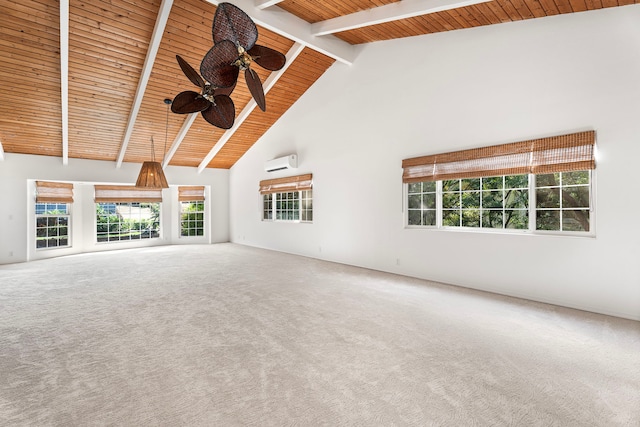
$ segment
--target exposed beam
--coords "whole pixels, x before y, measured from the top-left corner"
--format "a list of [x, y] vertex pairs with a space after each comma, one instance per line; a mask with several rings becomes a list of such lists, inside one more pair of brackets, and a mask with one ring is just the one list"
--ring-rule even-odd
[[62, 143], [62, 157], [63, 165], [68, 165], [69, 137], [69, 0], [60, 0], [60, 60], [61, 82], [61, 121]]
[[[202, 172], [216, 155], [229, 140], [256, 107], [256, 103], [252, 98], [235, 120], [234, 125], [224, 133], [200, 164], [198, 168], [198, 173]], [[288, 67], [292, 64], [297, 56], [304, 50], [305, 46], [296, 42], [286, 54], [286, 63], [284, 67], [276, 72], [272, 72], [266, 80], [263, 86], [264, 91], [266, 95], [284, 73]]]
[[173, 2], [173, 0], [162, 0], [154, 28], [140, 78], [131, 110], [129, 116], [127, 126], [116, 165], [117, 169], [121, 167], [134, 127], [155, 60], [164, 32]]
[[315, 36], [322, 36], [335, 33], [393, 21], [463, 7], [486, 2], [492, 0], [405, 0], [398, 2], [389, 4], [318, 22], [311, 24], [311, 33]]
[[256, 7], [259, 9], [264, 9], [272, 6], [283, 1], [284, 0], [255, 0]]
[[[251, 17], [256, 24], [285, 37], [346, 64], [350, 65], [355, 59], [357, 52], [355, 47], [333, 36], [319, 37], [315, 37], [311, 32], [311, 24], [285, 11], [277, 6], [261, 9], [255, 6], [254, 0], [234, 0], [233, 4], [240, 8]], [[214, 0], [205, 0], [208, 2], [217, 6], [222, 1]]]
[[169, 150], [166, 154], [162, 166], [164, 168], [167, 166], [178, 149], [187, 133], [197, 117], [199, 113], [193, 113], [188, 115], [185, 119], [181, 128], [173, 142]]

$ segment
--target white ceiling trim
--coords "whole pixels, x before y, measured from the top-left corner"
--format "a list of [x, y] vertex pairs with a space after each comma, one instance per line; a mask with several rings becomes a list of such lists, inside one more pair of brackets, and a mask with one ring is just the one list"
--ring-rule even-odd
[[393, 21], [403, 19], [444, 11], [486, 2], [492, 0], [405, 0], [395, 3], [389, 4], [311, 24], [311, 33], [315, 36], [323, 36], [340, 32]]
[[[277, 6], [261, 9], [255, 6], [254, 0], [234, 0], [233, 4], [240, 8], [251, 17], [256, 24], [296, 42], [326, 55], [348, 65], [352, 64], [355, 59], [357, 52], [355, 47], [333, 36], [319, 37], [314, 36], [311, 32], [311, 24], [285, 11]], [[205, 0], [208, 2], [217, 6], [222, 1], [214, 0]]]
[[164, 162], [163, 160], [162, 167], [164, 168], [168, 165], [172, 158], [174, 156], [186, 135], [200, 112], [196, 112], [188, 115], [185, 119], [181, 128], [173, 142], [169, 151], [165, 155]]
[[134, 127], [151, 73], [169, 16], [173, 0], [162, 0], [149, 46], [141, 75], [132, 107], [130, 112], [126, 130], [122, 143], [116, 166], [117, 168], [121, 167]]
[[1, 140], [0, 143], [0, 161], [4, 161], [5, 159], [4, 151]]
[[60, 60], [61, 82], [61, 122], [62, 144], [62, 157], [63, 165], [68, 165], [69, 151], [69, 0], [60, 0]]
[[256, 0], [255, 3], [257, 8], [260, 9], [264, 9], [272, 6], [283, 1], [284, 0]]
[[[198, 173], [202, 172], [216, 155], [229, 140], [256, 107], [256, 102], [252, 98], [235, 120], [234, 124], [231, 128], [227, 130], [212, 148], [202, 161], [198, 167]], [[265, 96], [294, 61], [297, 56], [301, 54], [305, 47], [303, 44], [295, 43], [287, 53], [285, 66], [280, 70], [271, 73], [263, 85]]]

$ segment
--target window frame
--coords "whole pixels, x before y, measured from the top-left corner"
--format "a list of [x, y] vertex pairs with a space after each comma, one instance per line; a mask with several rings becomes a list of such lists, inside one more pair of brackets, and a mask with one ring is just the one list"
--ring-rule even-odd
[[[206, 213], [206, 204], [204, 199], [200, 200], [181, 200], [178, 202], [179, 208], [179, 213], [178, 228], [179, 226], [178, 237], [181, 238], [185, 238], [189, 239], [206, 237], [207, 228]], [[183, 227], [184, 221], [183, 215], [187, 215], [190, 214], [201, 214], [202, 216], [201, 220], [186, 220], [189, 221], [201, 221], [202, 227], [188, 228], [189, 230], [193, 229], [197, 231], [200, 228], [203, 234], [188, 235], [190, 234], [184, 235], [183, 232]], [[185, 204], [196, 204], [202, 206], [202, 210], [193, 211], [189, 212], [185, 212], [183, 208]]]
[[[261, 198], [261, 221], [266, 222], [301, 223], [313, 223], [313, 189], [306, 189], [304, 190], [299, 190], [279, 192], [273, 192], [265, 194], [260, 194]], [[291, 219], [279, 217], [277, 215], [294, 211], [292, 209], [284, 208], [278, 209], [278, 203], [288, 203], [292, 202], [298, 207], [294, 210], [297, 212], [297, 218]], [[286, 199], [282, 200], [278, 200], [278, 198], [288, 194], [297, 194], [297, 198], [293, 200]], [[308, 201], [311, 207], [305, 208], [304, 201]], [[310, 216], [310, 219], [303, 218]], [[270, 206], [270, 210], [266, 207]], [[304, 197], [308, 195], [310, 197]]]
[[[72, 207], [73, 203], [51, 202], [35, 202], [34, 207], [34, 235], [35, 251], [42, 251], [60, 249], [67, 249], [72, 247]], [[44, 228], [48, 230], [52, 228], [58, 229], [62, 227], [66, 227], [67, 231], [66, 237], [67, 241], [67, 245], [62, 245], [38, 247], [38, 230]], [[47, 205], [66, 205], [66, 213], [62, 214], [49, 214], [43, 213], [41, 214], [37, 213], [39, 203], [45, 205], [45, 213], [50, 210], [46, 208]], [[49, 218], [66, 218], [67, 223], [63, 226], [57, 223], [54, 227], [49, 226]], [[47, 226], [43, 227], [38, 226], [38, 218], [47, 218]], [[55, 237], [60, 237], [59, 233], [57, 236], [44, 236], [46, 241], [48, 241]], [[53, 239], [59, 242], [59, 239]]]
[[582, 237], [595, 237], [596, 233], [596, 169], [585, 170], [589, 173], [589, 184], [585, 184], [589, 189], [589, 231], [545, 230], [537, 230], [536, 225], [537, 202], [536, 195], [536, 176], [546, 174], [528, 174], [528, 227], [524, 229], [478, 227], [452, 226], [447, 226], [443, 225], [442, 216], [443, 218], [442, 180], [435, 181], [436, 185], [436, 225], [417, 225], [409, 224], [409, 185], [412, 183], [403, 183], [403, 223], [405, 229], [439, 231], [483, 233], [494, 233], [536, 235], [548, 235]]
[[[134, 201], [127, 201], [113, 202], [108, 201], [104, 202], [94, 202], [95, 212], [94, 219], [95, 221], [94, 236], [96, 244], [106, 244], [128, 242], [151, 241], [158, 239], [162, 239], [163, 235], [162, 222], [162, 202]], [[154, 230], [149, 231], [149, 237], [144, 237], [124, 239], [120, 238], [116, 239], [109, 239], [109, 231], [106, 232], [107, 240], [100, 240], [101, 233], [98, 229], [99, 224], [98, 219], [98, 212], [97, 207], [102, 204], [125, 205], [129, 205], [129, 208], [135, 207], [143, 209], [141, 206], [130, 206], [135, 204], [142, 205], [147, 205], [158, 204], [158, 217], [157, 221], [158, 227], [156, 236], [153, 235]], [[141, 231], [141, 236], [144, 231], [141, 227], [135, 231]], [[117, 223], [122, 225], [122, 219]]]

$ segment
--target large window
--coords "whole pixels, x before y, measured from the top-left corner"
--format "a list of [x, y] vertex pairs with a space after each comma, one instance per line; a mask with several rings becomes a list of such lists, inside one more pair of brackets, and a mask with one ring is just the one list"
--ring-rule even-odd
[[[592, 209], [591, 196], [591, 171], [573, 171], [560, 173], [537, 175], [516, 175], [411, 183], [407, 185], [407, 225], [412, 226], [476, 228], [487, 229], [504, 229], [538, 231], [591, 232], [590, 219]], [[530, 204], [530, 195], [535, 202]]]
[[36, 220], [36, 249], [68, 247], [71, 246], [70, 233], [70, 213], [69, 204], [65, 203], [36, 203], [35, 207], [36, 211], [35, 222]]
[[104, 242], [125, 241], [158, 238], [160, 234], [159, 220], [160, 210], [160, 203], [146, 203], [130, 202], [126, 203], [118, 202], [115, 203], [103, 202], [96, 204], [96, 221], [97, 225], [96, 232], [97, 242]]
[[595, 133], [591, 131], [568, 135], [414, 158], [403, 161], [403, 181], [406, 185], [407, 209], [406, 225], [414, 227], [422, 227], [519, 230], [587, 233], [594, 230], [590, 224], [593, 212], [592, 182], [595, 165], [594, 149]]
[[95, 185], [96, 219], [96, 238], [98, 242], [113, 242], [160, 238], [160, 209], [162, 198], [162, 189], [148, 188], [142, 188], [131, 186], [105, 185]]
[[299, 191], [276, 193], [272, 193], [263, 195], [263, 220], [290, 221], [313, 222], [312, 190]]
[[502, 229], [528, 229], [528, 175], [522, 175], [506, 176], [478, 178], [470, 178], [442, 181], [442, 226], [450, 226]]
[[266, 221], [282, 221], [305, 222], [313, 222], [312, 174], [304, 175], [261, 181], [260, 186], [260, 191], [262, 195], [262, 219]]

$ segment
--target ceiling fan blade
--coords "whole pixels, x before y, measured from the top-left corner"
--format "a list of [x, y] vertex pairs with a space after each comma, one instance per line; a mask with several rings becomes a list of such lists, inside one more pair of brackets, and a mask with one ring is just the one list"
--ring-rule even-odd
[[233, 102], [229, 96], [225, 95], [218, 95], [214, 97], [215, 103], [211, 103], [209, 107], [201, 113], [204, 119], [211, 124], [222, 129], [228, 129], [233, 126], [235, 118], [235, 107]]
[[245, 70], [245, 79], [248, 87], [255, 101], [262, 111], [266, 111], [266, 104], [264, 92], [261, 82], [257, 73], [250, 68]]
[[179, 63], [180, 67], [187, 78], [195, 85], [201, 88], [204, 88], [205, 82], [201, 77], [183, 58], [178, 55], [176, 55], [177, 62]]
[[201, 62], [200, 71], [202, 76], [216, 88], [224, 88], [233, 86], [237, 81], [239, 72], [239, 68], [233, 64], [238, 57], [238, 52], [234, 44], [228, 40], [223, 40], [212, 47], [207, 53]]
[[241, 46], [246, 50], [251, 49], [256, 43], [258, 36], [258, 32], [255, 24], [247, 14], [236, 6], [230, 3], [224, 2], [219, 4], [216, 10], [213, 21], [212, 32], [214, 43], [216, 44], [224, 40], [228, 40], [232, 42], [237, 46]]
[[274, 71], [280, 70], [286, 64], [286, 59], [285, 55], [271, 48], [259, 45], [254, 45], [248, 52], [254, 62], [255, 62], [267, 70]]
[[185, 91], [178, 94], [174, 99], [171, 105], [171, 111], [178, 114], [186, 114], [193, 113], [205, 110], [209, 106], [210, 102], [206, 99], [202, 97], [199, 93], [191, 91]]
[[214, 93], [214, 96], [221, 95], [225, 95], [230, 96], [234, 90], [236, 86], [237, 80], [232, 86], [224, 88], [216, 88], [213, 93]]

